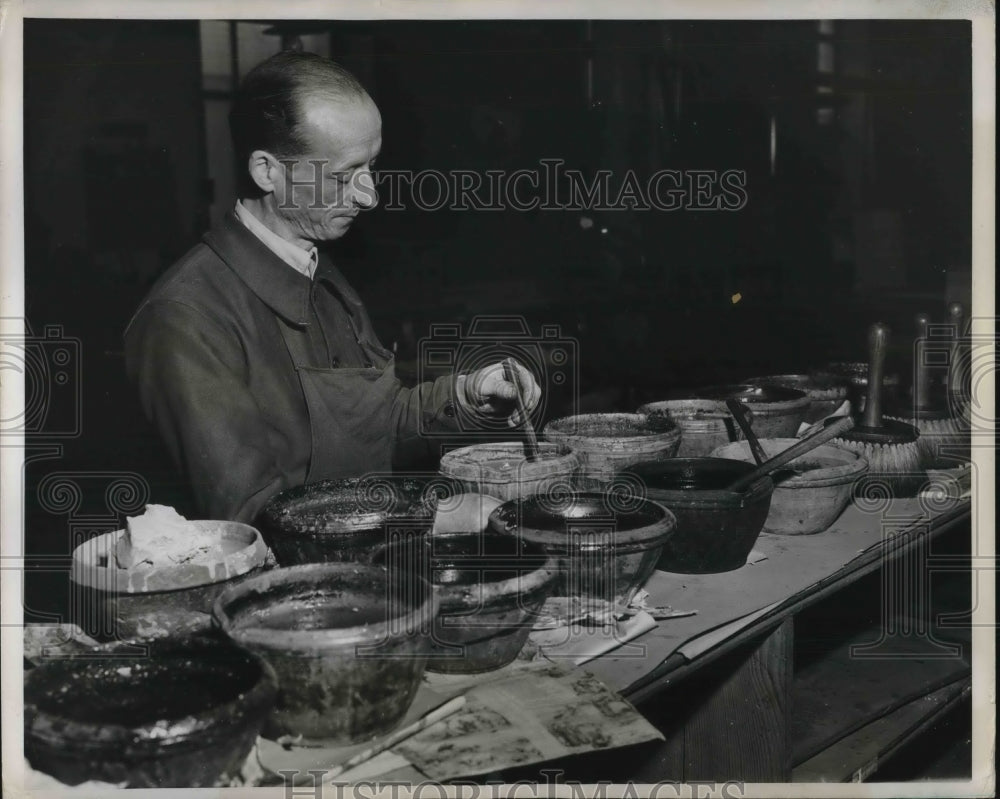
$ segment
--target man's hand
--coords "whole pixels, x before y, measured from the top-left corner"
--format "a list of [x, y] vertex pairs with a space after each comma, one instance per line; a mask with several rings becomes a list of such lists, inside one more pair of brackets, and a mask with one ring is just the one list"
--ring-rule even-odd
[[[517, 387], [505, 378], [504, 363], [497, 363], [464, 376], [464, 382], [460, 380], [459, 393], [460, 401], [477, 413], [497, 418], [509, 417], [509, 424], [514, 428], [524, 423], [516, 408]], [[541, 399], [541, 390], [530, 371], [515, 361], [516, 377], [520, 385], [520, 392], [526, 413], [530, 414]]]

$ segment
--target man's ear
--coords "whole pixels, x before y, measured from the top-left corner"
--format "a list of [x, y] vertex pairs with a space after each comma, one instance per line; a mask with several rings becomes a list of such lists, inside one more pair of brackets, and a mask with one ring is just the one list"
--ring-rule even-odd
[[250, 177], [256, 186], [264, 193], [273, 193], [278, 189], [282, 176], [282, 167], [272, 155], [266, 151], [256, 150], [250, 154], [247, 165]]

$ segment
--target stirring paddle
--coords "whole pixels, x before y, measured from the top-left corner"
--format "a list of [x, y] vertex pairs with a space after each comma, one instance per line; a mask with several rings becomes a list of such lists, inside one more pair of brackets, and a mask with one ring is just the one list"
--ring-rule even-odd
[[839, 418], [835, 421], [827, 425], [821, 430], [795, 444], [759, 466], [752, 471], [736, 480], [725, 488], [729, 491], [739, 492], [744, 490], [761, 477], [769, 474], [805, 453], [853, 428], [855, 423], [852, 417], [848, 416]]
[[757, 464], [761, 466], [767, 459], [766, 455], [750, 424], [743, 413], [742, 407], [736, 399], [728, 398], [725, 402], [730, 412], [733, 416], [747, 439], [751, 452]]

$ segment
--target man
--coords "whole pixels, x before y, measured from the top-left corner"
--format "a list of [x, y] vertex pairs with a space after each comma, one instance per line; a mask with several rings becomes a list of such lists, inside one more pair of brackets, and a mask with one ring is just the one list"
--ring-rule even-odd
[[[394, 376], [392, 355], [379, 343], [361, 300], [317, 244], [345, 236], [359, 213], [377, 205], [372, 169], [381, 146], [381, 119], [377, 107], [354, 77], [334, 63], [313, 54], [285, 52], [266, 60], [245, 77], [229, 117], [234, 144], [246, 171], [235, 211], [159, 279], [131, 321], [125, 335], [126, 365], [148, 417], [153, 421], [192, 488], [199, 512], [208, 518], [248, 521], [280, 490], [318, 480], [385, 472], [415, 451], [434, 445], [420, 431], [456, 431], [456, 405], [484, 416], [504, 417], [513, 411], [517, 387], [506, 381], [500, 364], [467, 375], [449, 376], [407, 390]], [[529, 412], [537, 403], [541, 392], [528, 371], [519, 366], [517, 377]]]

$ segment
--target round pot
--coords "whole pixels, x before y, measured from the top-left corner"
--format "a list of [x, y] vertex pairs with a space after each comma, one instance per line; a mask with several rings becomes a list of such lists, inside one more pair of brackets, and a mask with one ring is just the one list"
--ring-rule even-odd
[[395, 542], [377, 555], [376, 561], [399, 573], [428, 579], [435, 587], [440, 601], [439, 615], [434, 619], [432, 652], [427, 664], [427, 670], [448, 673], [477, 673], [498, 669], [513, 661], [524, 646], [538, 611], [557, 583], [559, 560], [535, 544], [492, 531], [443, 533]]
[[463, 492], [459, 486], [446, 478], [422, 479], [404, 476], [372, 475], [368, 477], [321, 481], [282, 492], [268, 502], [257, 517], [257, 524], [281, 566], [311, 563], [336, 562], [368, 563], [376, 552], [388, 542], [388, 530], [407, 530], [426, 533], [431, 529], [438, 504], [443, 500]]
[[834, 413], [848, 397], [847, 381], [829, 376], [824, 378], [816, 375], [792, 374], [784, 374], [751, 378], [743, 382], [749, 385], [760, 386], [776, 386], [805, 392], [810, 401], [810, 406], [804, 418], [805, 423], [812, 424]]
[[761, 531], [768, 513], [774, 486], [769, 477], [763, 477], [741, 493], [724, 490], [732, 481], [754, 470], [750, 464], [719, 458], [689, 458], [635, 465], [628, 472], [645, 486], [646, 495], [670, 510], [677, 519], [676, 532], [665, 544], [658, 568], [665, 571], [684, 573], [719, 573], [743, 567]]
[[[694, 457], [705, 456], [714, 448], [743, 438], [743, 434], [723, 400], [678, 399], [659, 401], [645, 404], [638, 409], [638, 413], [653, 416], [666, 416], [673, 420], [681, 432], [681, 440], [674, 457]], [[742, 405], [744, 415], [752, 423], [753, 413], [747, 405]]]
[[218, 531], [224, 560], [210, 564], [195, 563], [125, 570], [117, 568], [114, 558], [116, 544], [126, 531], [120, 530], [100, 535], [86, 541], [73, 551], [70, 574], [71, 589], [75, 598], [72, 604], [74, 623], [96, 640], [155, 638], [210, 629], [210, 615], [214, 601], [223, 590], [258, 571], [265, 565], [267, 548], [259, 532], [249, 525], [227, 521], [191, 521], [190, 524], [207, 531]]
[[589, 598], [625, 604], [648, 579], [655, 569], [664, 545], [673, 536], [676, 520], [667, 509], [628, 490], [623, 493], [605, 492], [575, 492], [560, 496], [538, 496], [506, 503], [493, 511], [489, 523], [491, 529], [538, 545], [559, 559], [560, 578], [553, 590], [553, 595]]
[[279, 695], [266, 731], [275, 736], [286, 734], [325, 741], [331, 745], [356, 743], [390, 731], [402, 720], [411, 705], [425, 669], [430, 640], [419, 632], [429, 627], [438, 609], [438, 601], [425, 581], [410, 584], [420, 590], [400, 591], [397, 579], [384, 567], [349, 563], [298, 565], [262, 573], [221, 594], [212, 611], [217, 624], [235, 643], [266, 658], [278, 676]]
[[[786, 466], [771, 475], [774, 486], [769, 512], [762, 528], [767, 532], [785, 535], [813, 534], [823, 532], [832, 525], [851, 501], [856, 480], [868, 471], [868, 462], [856, 453], [828, 443], [793, 460]], [[717, 448], [711, 456], [755, 463], [745, 441]], [[772, 457], [797, 443], [799, 439], [765, 439], [760, 441], [766, 455]]]
[[601, 413], [571, 416], [552, 421], [544, 428], [544, 435], [547, 440], [572, 450], [579, 458], [580, 468], [578, 483], [580, 487], [600, 489], [613, 481], [616, 472], [634, 463], [674, 457], [680, 444], [681, 431], [671, 418], [637, 413]]
[[809, 410], [812, 403], [804, 391], [774, 385], [764, 386], [757, 386], [746, 384], [731, 385], [707, 387], [686, 392], [687, 396], [671, 398], [705, 399], [725, 402], [726, 399], [734, 399], [748, 406], [752, 412], [752, 428], [757, 437], [779, 437], [794, 436]]
[[572, 485], [579, 468], [579, 457], [562, 445], [539, 441], [539, 458], [532, 461], [527, 460], [521, 442], [501, 442], [467, 446], [447, 453], [441, 458], [440, 469], [442, 475], [454, 480], [466, 490], [487, 495], [506, 501], [566, 488]]
[[26, 673], [24, 685], [24, 752], [32, 767], [70, 785], [94, 780], [136, 788], [188, 788], [225, 786], [239, 773], [276, 698], [276, 680], [273, 670], [262, 660], [225, 642], [193, 639], [148, 642], [146, 653], [107, 650], [69, 659], [51, 660]]

